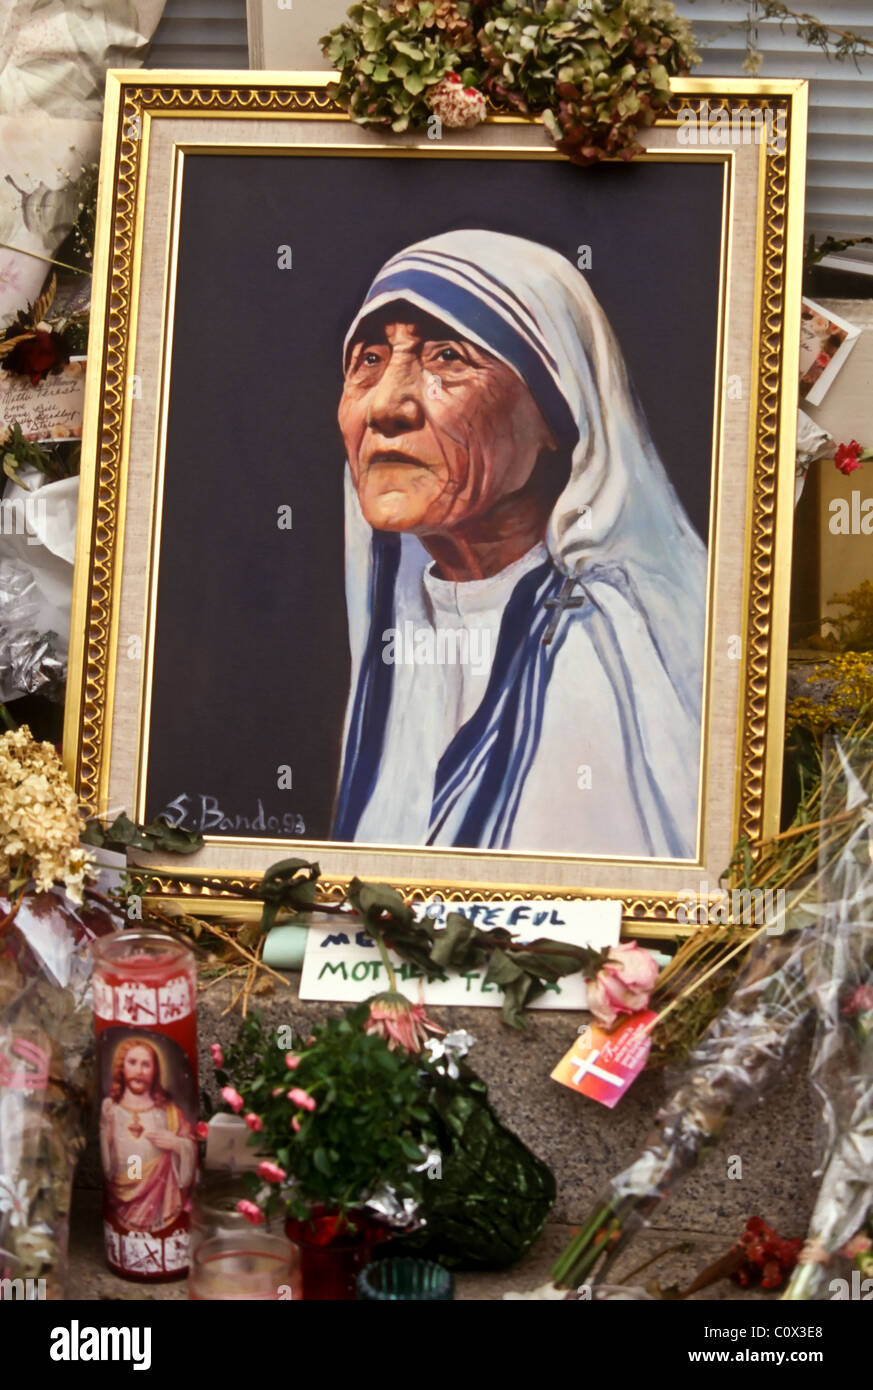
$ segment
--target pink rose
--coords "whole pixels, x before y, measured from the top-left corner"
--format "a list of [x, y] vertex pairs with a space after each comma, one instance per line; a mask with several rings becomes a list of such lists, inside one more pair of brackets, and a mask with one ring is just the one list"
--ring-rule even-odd
[[297, 1105], [301, 1108], [310, 1112], [315, 1110], [317, 1103], [314, 1098], [301, 1088], [292, 1088], [287, 1093], [287, 1098], [293, 1103]]
[[227, 1105], [237, 1114], [243, 1109], [244, 1103], [243, 1097], [231, 1086], [226, 1086], [221, 1089], [220, 1094]]
[[291, 1129], [296, 1133], [300, 1132], [301, 1124], [299, 1117], [295, 1115], [292, 1119], [291, 1124]]
[[208, 1136], [208, 1123], [202, 1121], [197, 1123], [195, 1130], [197, 1138], [204, 1141]]
[[268, 1160], [264, 1160], [258, 1165], [257, 1172], [260, 1177], [269, 1182], [273, 1182], [278, 1183], [284, 1181], [287, 1175], [285, 1170], [275, 1163]]
[[657, 964], [651, 954], [634, 942], [611, 946], [606, 962], [599, 970], [594, 980], [588, 982], [588, 1007], [596, 1021], [608, 1029], [612, 1028], [621, 1014], [632, 1014], [646, 1008], [659, 972]]
[[224, 1063], [224, 1059], [221, 1046], [217, 1043], [212, 1043], [210, 1046], [210, 1050], [213, 1062], [216, 1067], [223, 1067]]
[[262, 1224], [264, 1220], [263, 1214], [255, 1203], [247, 1199], [241, 1199], [237, 1204], [236, 1210], [245, 1217], [251, 1224], [255, 1225]]
[[263, 1128], [263, 1121], [260, 1116], [253, 1112], [248, 1112], [244, 1117], [246, 1125], [254, 1132], [260, 1132]]
[[289, 1070], [296, 1070], [300, 1063], [300, 1057], [290, 1051], [285, 1057], [285, 1063]]

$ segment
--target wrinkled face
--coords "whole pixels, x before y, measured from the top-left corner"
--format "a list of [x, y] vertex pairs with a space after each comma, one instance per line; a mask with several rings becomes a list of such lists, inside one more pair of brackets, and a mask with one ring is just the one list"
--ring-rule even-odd
[[543, 449], [555, 449], [555, 442], [527, 386], [513, 370], [442, 323], [406, 305], [394, 305], [364, 321], [351, 349], [338, 416], [351, 471], [365, 519], [377, 529], [420, 533], [445, 532], [488, 512], [497, 501], [525, 487]]
[[154, 1078], [154, 1062], [151, 1052], [145, 1047], [137, 1046], [130, 1049], [123, 1060], [123, 1074], [126, 1086], [133, 1094], [140, 1095], [150, 1092]]

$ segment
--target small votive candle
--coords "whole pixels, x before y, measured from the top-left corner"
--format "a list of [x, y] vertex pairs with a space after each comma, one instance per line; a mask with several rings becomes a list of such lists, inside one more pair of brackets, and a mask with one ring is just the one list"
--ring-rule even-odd
[[193, 1253], [188, 1286], [189, 1300], [237, 1301], [266, 1300], [290, 1300], [300, 1295], [295, 1290], [297, 1278], [294, 1246], [285, 1237], [270, 1234], [250, 1227], [249, 1231], [213, 1237], [198, 1244]]

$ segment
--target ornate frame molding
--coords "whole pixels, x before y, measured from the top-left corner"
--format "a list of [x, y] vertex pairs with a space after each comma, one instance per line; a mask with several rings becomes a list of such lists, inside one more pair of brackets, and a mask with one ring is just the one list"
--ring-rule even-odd
[[[128, 384], [133, 368], [136, 323], [135, 268], [151, 122], [173, 116], [282, 116], [348, 121], [325, 90], [325, 74], [261, 74], [247, 82], [238, 73], [210, 81], [201, 74], [162, 73], [143, 83], [141, 72], [112, 74], [108, 83], [95, 254], [95, 301], [89, 359], [102, 362], [102, 381], [92, 372], [82, 454], [93, 459], [93, 488], [82, 493], [72, 627], [78, 646], [72, 655], [64, 743], [67, 765], [85, 813], [95, 816], [107, 807], [108, 737], [113, 715], [113, 673], [121, 577], [126, 457], [130, 419]], [[775, 603], [775, 581], [789, 557], [790, 531], [776, 519], [790, 501], [793, 478], [793, 439], [781, 364], [792, 360], [798, 331], [790, 306], [794, 296], [799, 309], [802, 187], [807, 95], [804, 83], [682, 79], [674, 81], [672, 103], [655, 125], [674, 125], [682, 110], [707, 111], [710, 122], [723, 110], [762, 112], [783, 123], [785, 145], [762, 156], [763, 202], [760, 217], [761, 262], [756, 303], [758, 358], [750, 458], [748, 525], [750, 563], [746, 576], [743, 691], [737, 766], [737, 836], [754, 842], [774, 831], [784, 716], [773, 694], [784, 687], [787, 618]], [[656, 934], [676, 934], [677, 892], [536, 888], [537, 897], [620, 898], [626, 917]], [[258, 878], [205, 871], [202, 893], [196, 894], [172, 866], [150, 865], [151, 893], [169, 902], [229, 907], [227, 894], [250, 889]], [[413, 900], [440, 894], [456, 902], [518, 896], [519, 888], [491, 883], [457, 886], [442, 882], [428, 886], [392, 874], [392, 882]], [[347, 878], [323, 878], [322, 890], [330, 900], [342, 897]]]

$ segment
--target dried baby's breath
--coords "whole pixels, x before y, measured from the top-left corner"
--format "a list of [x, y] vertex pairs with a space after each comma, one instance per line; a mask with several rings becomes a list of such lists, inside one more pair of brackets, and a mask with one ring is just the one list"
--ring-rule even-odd
[[13, 889], [33, 877], [39, 890], [47, 890], [56, 882], [64, 883], [69, 896], [74, 902], [81, 903], [83, 884], [93, 861], [80, 844], [82, 824], [75, 795], [53, 746], [47, 742], [35, 742], [27, 725], [0, 736], [0, 879], [10, 879]]

